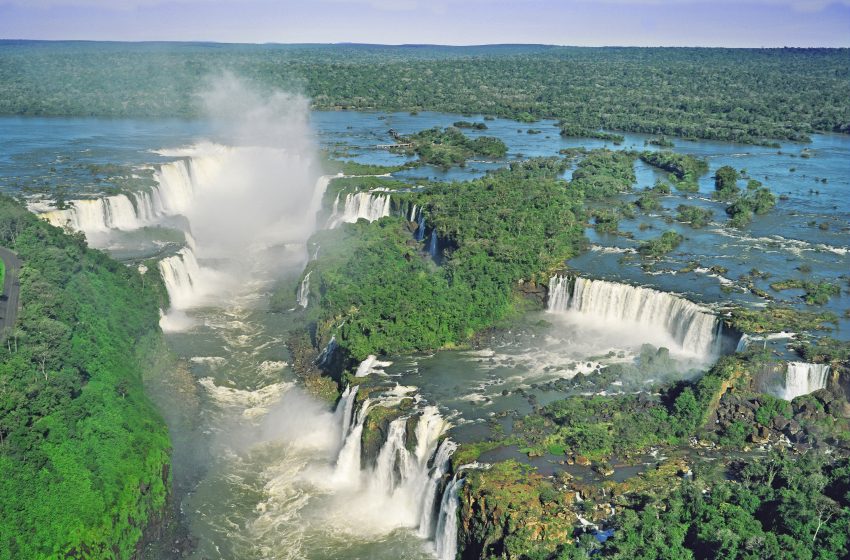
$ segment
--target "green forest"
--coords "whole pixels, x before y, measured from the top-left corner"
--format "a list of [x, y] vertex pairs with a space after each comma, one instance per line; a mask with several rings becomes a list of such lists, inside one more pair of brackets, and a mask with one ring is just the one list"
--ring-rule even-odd
[[40, 220], [8, 197], [0, 197], [0, 244], [17, 252], [24, 264], [20, 270], [21, 310], [17, 323], [0, 346], [0, 490], [0, 559], [11, 560], [30, 558], [131, 559], [147, 525], [162, 516], [170, 486], [170, 443], [166, 426], [142, 389], [143, 354], [159, 340], [159, 309], [168, 303], [161, 282], [149, 279], [146, 283], [137, 271], [113, 260], [101, 252], [87, 248], [83, 234], [68, 234]]
[[438, 111], [499, 116], [530, 122], [546, 117], [560, 120], [566, 133], [604, 129], [683, 137], [763, 143], [773, 140], [806, 140], [813, 131], [850, 132], [850, 107], [846, 102], [846, 89], [850, 74], [850, 58], [846, 49], [593, 48], [533, 46], [445, 47], [398, 47], [359, 45], [229, 45], [194, 43], [158, 43], [144, 44], [2, 41], [0, 45], [0, 114], [129, 117], [187, 117], [199, 115], [193, 95], [204, 80], [228, 70], [266, 87], [303, 92], [318, 110]]
[[363, 221], [318, 233], [312, 241], [326, 248], [311, 266], [318, 281], [310, 283], [320, 302], [315, 312], [320, 338], [326, 342], [332, 334], [355, 361], [370, 355], [446, 347], [465, 343], [472, 335], [509, 315], [517, 302], [513, 288], [519, 280], [532, 280], [558, 267], [583, 246], [581, 192], [565, 189], [566, 183], [558, 177], [567, 164], [561, 159], [544, 159], [514, 164], [475, 181], [436, 185], [422, 193], [409, 193], [408, 203], [423, 206], [429, 231], [434, 229], [439, 240], [439, 265], [432, 260], [425, 245], [411, 240], [411, 224], [402, 219], [389, 217], [370, 224]]

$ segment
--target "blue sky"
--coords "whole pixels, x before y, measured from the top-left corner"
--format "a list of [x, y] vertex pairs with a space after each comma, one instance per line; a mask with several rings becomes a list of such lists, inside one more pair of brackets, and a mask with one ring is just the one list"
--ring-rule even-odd
[[603, 45], [771, 47], [782, 46], [850, 46], [850, 0], [391, 0], [0, 0], [0, 38], [119, 40], [196, 40], [262, 43], [338, 42], [472, 44], [501, 43], [537, 43], [599, 46]]

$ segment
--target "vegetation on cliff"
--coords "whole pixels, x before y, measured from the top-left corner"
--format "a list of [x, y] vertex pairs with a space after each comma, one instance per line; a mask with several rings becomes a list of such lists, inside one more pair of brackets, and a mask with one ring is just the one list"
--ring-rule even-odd
[[459, 344], [510, 313], [515, 303], [514, 288], [519, 280], [533, 278], [555, 267], [577, 252], [582, 244], [581, 203], [558, 176], [566, 163], [560, 160], [536, 160], [501, 170], [474, 181], [433, 186], [427, 192], [409, 194], [426, 212], [428, 228], [436, 231], [442, 256], [438, 267], [423, 245], [412, 240], [408, 222], [399, 218], [385, 218], [371, 224], [360, 222], [317, 234], [314, 240], [324, 248], [312, 266], [312, 282], [319, 300], [314, 312], [320, 340], [326, 341], [335, 333], [337, 342], [359, 361], [367, 355], [429, 349]]
[[0, 350], [0, 500], [4, 510], [0, 520], [0, 558], [131, 558], [147, 524], [162, 514], [170, 482], [169, 439], [165, 425], [145, 395], [142, 386], [142, 353], [157, 342], [159, 309], [166, 304], [162, 283], [143, 279], [137, 271], [113, 261], [104, 254], [87, 248], [83, 236], [66, 234], [40, 220], [6, 197], [0, 197], [0, 244], [14, 249], [24, 262], [20, 274], [22, 308], [16, 326]]

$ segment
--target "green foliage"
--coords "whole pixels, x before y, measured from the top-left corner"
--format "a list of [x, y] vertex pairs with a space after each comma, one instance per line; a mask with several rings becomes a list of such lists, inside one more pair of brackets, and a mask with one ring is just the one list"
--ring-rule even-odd
[[462, 128], [478, 130], [485, 130], [488, 128], [485, 122], [482, 122], [458, 121], [453, 123], [454, 127], [458, 128]]
[[636, 180], [634, 169], [634, 155], [627, 152], [600, 149], [585, 153], [580, 150], [568, 150], [566, 155], [584, 156], [579, 162], [570, 182], [570, 188], [588, 200], [597, 200], [610, 197], [617, 194], [630, 191]]
[[769, 284], [772, 290], [779, 291], [794, 289], [800, 289], [804, 290], [803, 300], [810, 305], [825, 305], [831, 297], [839, 296], [841, 293], [841, 287], [837, 284], [829, 282], [820, 282], [805, 280], [800, 280], [792, 279]]
[[[772, 194], [768, 188], [760, 187], [753, 190], [748, 190], [744, 195], [739, 197], [730, 205], [726, 209], [727, 214], [731, 217], [730, 224], [734, 227], [740, 228], [746, 226], [752, 219], [754, 215], [760, 215], [765, 214], [771, 210], [776, 205], [776, 197]], [[739, 191], [739, 190], [724, 188], [721, 198], [727, 200], [736, 196]]]
[[563, 160], [552, 159], [516, 164], [471, 182], [437, 185], [415, 196], [427, 215], [429, 229], [435, 227], [446, 253], [439, 268], [423, 251], [421, 245], [412, 240], [405, 220], [388, 218], [372, 223], [350, 224], [315, 236], [323, 249], [313, 268], [320, 298], [316, 314], [321, 339], [326, 340], [335, 332], [337, 342], [359, 361], [369, 355], [436, 348], [463, 343], [477, 331], [506, 316], [514, 306], [513, 288], [520, 279], [529, 279], [555, 267], [577, 251], [583, 239], [581, 225], [575, 214], [581, 207], [563, 181], [557, 178], [566, 164]]
[[616, 233], [618, 229], [620, 214], [616, 209], [606, 208], [599, 208], [592, 211], [592, 216], [594, 220], [594, 226], [599, 232], [610, 233]]
[[456, 165], [463, 166], [468, 159], [478, 156], [493, 159], [503, 158], [507, 153], [507, 147], [500, 138], [483, 136], [472, 139], [467, 136], [457, 128], [453, 127], [442, 129], [436, 127], [431, 129], [424, 130], [400, 140], [404, 143], [412, 143], [411, 147], [399, 148], [411, 154], [417, 154], [421, 162], [446, 168]]
[[641, 194], [635, 203], [639, 208], [645, 212], [655, 212], [662, 209], [662, 205], [657, 195], [650, 191]]
[[821, 337], [813, 343], [809, 341], [804, 341], [796, 344], [794, 348], [797, 353], [807, 361], [819, 363], [844, 362], [850, 360], [850, 342], [837, 340], [830, 337]]
[[263, 87], [303, 91], [318, 109], [416, 111], [427, 109], [458, 113], [482, 113], [531, 122], [543, 117], [559, 118], [589, 130], [606, 129], [764, 144], [764, 138], [803, 140], [813, 131], [848, 131], [850, 116], [846, 85], [850, 73], [846, 49], [704, 49], [590, 48], [531, 46], [456, 47], [396, 47], [357, 45], [266, 45], [79, 43], [48, 43], [7, 42], [0, 47], [0, 114], [40, 115], [193, 117], [201, 112], [192, 94], [199, 89], [199, 79], [225, 69], [254, 80]]
[[774, 397], [768, 394], [761, 394], [759, 397], [760, 405], [755, 415], [756, 421], [764, 426], [768, 426], [773, 418], [777, 416], [781, 416], [786, 418], [790, 418], [793, 412], [790, 403], [786, 400]]
[[598, 130], [592, 130], [570, 123], [562, 123], [560, 125], [560, 134], [565, 137], [588, 138], [598, 139], [612, 142], [616, 145], [621, 144], [624, 140], [623, 136], [618, 134], [610, 133]]
[[713, 217], [713, 213], [710, 209], [686, 205], [680, 205], [676, 208], [678, 213], [676, 219], [679, 221], [688, 223], [695, 228], [702, 228], [709, 224], [709, 223]]
[[752, 333], [771, 333], [784, 331], [788, 332], [827, 331], [832, 329], [831, 325], [837, 325], [839, 319], [831, 312], [813, 312], [801, 311], [793, 308], [774, 305], [769, 305], [763, 308], [752, 309], [738, 308], [732, 310], [729, 321], [732, 326], [741, 332]]
[[159, 308], [167, 305], [161, 283], [143, 278], [136, 270], [117, 263], [101, 252], [88, 249], [81, 234], [69, 235], [41, 221], [9, 199], [0, 196], [0, 243], [17, 251], [23, 262], [20, 274], [22, 308], [14, 331], [0, 352], [0, 503], [4, 506], [0, 522], [0, 558], [131, 558], [145, 525], [162, 513], [170, 481], [168, 452], [170, 445], [165, 425], [143, 392], [140, 359], [158, 337]]
[[674, 142], [667, 138], [663, 136], [655, 138], [653, 138], [647, 141], [646, 144], [658, 146], [664, 148], [671, 148], [675, 147]]
[[676, 179], [675, 184], [679, 190], [690, 191], [697, 191], [697, 182], [700, 177], [708, 172], [708, 166], [705, 160], [686, 154], [681, 154], [668, 151], [659, 151], [655, 152], [645, 151], [640, 154], [640, 159], [646, 163], [669, 172]]
[[739, 177], [738, 172], [730, 166], [722, 166], [715, 173], [715, 190], [714, 197], [720, 200], [728, 201], [736, 199], [740, 193], [740, 189], [737, 185], [737, 181]]
[[670, 229], [657, 238], [648, 240], [639, 246], [638, 251], [640, 254], [647, 257], [658, 258], [672, 251], [681, 244], [685, 237]]
[[685, 558], [711, 559], [798, 558], [830, 560], [847, 557], [850, 552], [850, 534], [846, 531], [850, 518], [850, 478], [847, 458], [830, 463], [822, 456], [811, 454], [796, 458], [775, 454], [742, 465], [736, 481], [720, 481], [708, 488], [699, 483], [684, 482], [666, 498], [647, 504], [637, 502], [618, 516], [613, 537], [606, 542], [597, 556], [616, 559]]

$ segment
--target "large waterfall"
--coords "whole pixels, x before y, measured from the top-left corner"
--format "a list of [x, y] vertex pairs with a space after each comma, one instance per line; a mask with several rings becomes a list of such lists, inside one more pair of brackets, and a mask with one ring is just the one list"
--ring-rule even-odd
[[830, 366], [826, 364], [820, 364], [801, 362], [789, 362], [787, 366], [784, 391], [782, 393], [783, 398], [790, 401], [799, 396], [807, 394], [825, 388], [830, 370]]
[[69, 208], [40, 213], [39, 216], [55, 226], [66, 227], [89, 234], [103, 233], [113, 229], [126, 231], [133, 230], [155, 223], [163, 217], [184, 213], [189, 207], [193, 198], [198, 178], [203, 176], [206, 169], [213, 165], [210, 156], [200, 156], [188, 159], [181, 159], [161, 165], [154, 175], [157, 184], [149, 190], [140, 190], [135, 192], [90, 199], [69, 200]]
[[199, 295], [199, 285], [201, 274], [201, 269], [191, 248], [185, 247], [176, 254], [159, 261], [158, 266], [167, 290], [172, 308], [183, 309], [191, 306]]
[[328, 228], [334, 228], [344, 223], [353, 223], [361, 219], [365, 219], [371, 222], [390, 215], [391, 201], [390, 195], [370, 192], [359, 192], [346, 195], [343, 210], [339, 211], [340, 197], [339, 193], [334, 203], [333, 211], [328, 223]]
[[679, 296], [651, 289], [601, 280], [593, 280], [577, 277], [555, 276], [549, 280], [548, 312], [557, 313], [573, 312], [598, 320], [634, 325], [648, 330], [662, 329], [680, 346], [681, 351], [704, 357], [715, 355], [719, 351], [721, 323], [717, 317], [708, 310]]
[[435, 540], [435, 547], [437, 555], [440, 560], [454, 560], [457, 554], [457, 513], [459, 506], [459, 490], [463, 483], [463, 479], [456, 477], [450, 481], [444, 492], [440, 509]]
[[[433, 539], [440, 558], [453, 558], [457, 543], [457, 493], [461, 479], [448, 480], [451, 456], [458, 446], [444, 435], [449, 426], [436, 407], [419, 405], [408, 414], [400, 416], [389, 422], [384, 440], [376, 457], [370, 459], [362, 455], [362, 442], [364, 427], [371, 411], [377, 407], [398, 405], [399, 397], [395, 395], [365, 399], [355, 412], [354, 406], [357, 390], [346, 388], [335, 412], [344, 438], [331, 477], [334, 484], [348, 491], [361, 490], [369, 499], [405, 505], [403, 515], [398, 521], [400, 526], [415, 528], [420, 536], [429, 540]], [[415, 437], [415, 444], [407, 440], [410, 436]], [[410, 425], [413, 421], [416, 425], [411, 434]]]

